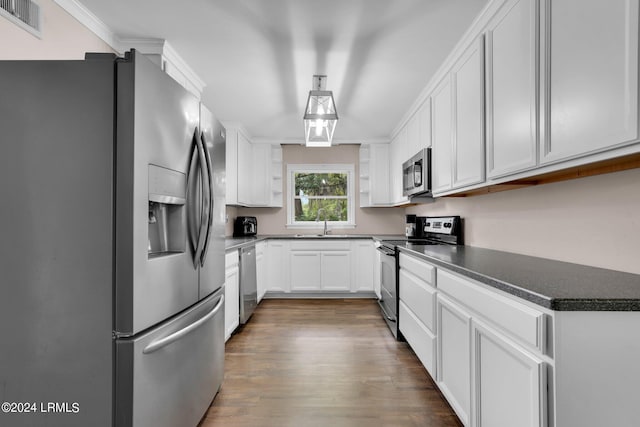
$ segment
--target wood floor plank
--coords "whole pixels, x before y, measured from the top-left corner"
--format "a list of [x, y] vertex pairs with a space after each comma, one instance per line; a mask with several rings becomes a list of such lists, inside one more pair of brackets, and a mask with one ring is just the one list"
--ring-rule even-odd
[[462, 425], [408, 345], [394, 340], [379, 313], [378, 305], [372, 300], [305, 300], [262, 300], [248, 323], [226, 343], [225, 376], [222, 388], [198, 427], [249, 427], [314, 426], [358, 427], [389, 426], [458, 427]]

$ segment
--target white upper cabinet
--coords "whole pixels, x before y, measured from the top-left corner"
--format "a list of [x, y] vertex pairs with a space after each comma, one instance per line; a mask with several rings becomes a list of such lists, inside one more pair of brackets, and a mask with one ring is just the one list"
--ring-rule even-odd
[[237, 205], [251, 206], [253, 178], [252, 180], [253, 164], [253, 154], [251, 145], [247, 137], [240, 131], [238, 131], [237, 142], [237, 197]]
[[458, 188], [483, 182], [485, 178], [484, 123], [484, 51], [483, 38], [479, 37], [465, 52], [457, 62], [451, 72], [453, 85], [454, 109], [453, 168], [452, 188]]
[[432, 159], [432, 184], [434, 196], [456, 188], [482, 183], [485, 178], [484, 109], [484, 55], [483, 38], [479, 36], [464, 52], [455, 63], [452, 69], [435, 88], [431, 95]]
[[420, 112], [418, 109], [413, 115], [407, 123], [406, 126], [406, 135], [407, 139], [406, 144], [406, 151], [407, 155], [402, 162], [405, 162], [419, 150], [421, 145], [420, 124]]
[[281, 207], [283, 202], [282, 171], [282, 149], [279, 145], [251, 143], [250, 139], [239, 129], [232, 126], [227, 126], [226, 153], [226, 204], [253, 207]]
[[433, 193], [442, 192], [451, 189], [452, 181], [452, 110], [451, 82], [450, 77], [448, 74], [434, 91], [431, 98], [432, 104], [432, 130], [433, 134], [432, 143], [432, 181]]
[[546, 47], [545, 54], [541, 56], [544, 85], [541, 94], [546, 113], [544, 119], [547, 124], [540, 148], [541, 163], [548, 163], [592, 153], [638, 141], [638, 0], [554, 0], [542, 2], [542, 15], [545, 29], [541, 45]]
[[359, 185], [360, 207], [390, 206], [392, 202], [390, 194], [390, 179], [389, 170], [390, 160], [389, 156], [390, 150], [390, 144], [386, 143], [378, 143], [374, 144], [368, 144], [360, 146], [359, 155], [359, 174], [360, 178]]
[[421, 150], [425, 148], [431, 147], [431, 106], [430, 99], [426, 99], [424, 103], [420, 106], [406, 124], [407, 136], [406, 157], [403, 162], [407, 160]]
[[251, 144], [251, 179], [249, 187], [251, 197], [248, 203], [254, 206], [269, 206], [271, 199], [271, 175], [270, 177], [271, 169], [271, 158], [270, 145], [266, 144]]
[[538, 140], [537, 135], [537, 45], [538, 35], [537, 12], [538, 0], [507, 0], [489, 24], [486, 34], [486, 72], [487, 176], [492, 178], [506, 175], [535, 167], [537, 163]]
[[409, 158], [408, 151], [407, 127], [405, 125], [392, 141], [390, 151], [391, 149], [390, 158], [391, 190], [390, 191], [392, 203], [396, 205], [400, 205], [408, 203], [408, 198], [403, 195], [403, 186], [402, 177], [403, 173], [402, 168], [402, 164]]

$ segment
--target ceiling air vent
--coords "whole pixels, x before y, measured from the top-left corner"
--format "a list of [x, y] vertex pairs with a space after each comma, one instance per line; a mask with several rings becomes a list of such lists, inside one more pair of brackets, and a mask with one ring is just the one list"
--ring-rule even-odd
[[20, 26], [39, 37], [40, 37], [41, 22], [40, 11], [40, 6], [33, 0], [0, 0], [0, 13]]

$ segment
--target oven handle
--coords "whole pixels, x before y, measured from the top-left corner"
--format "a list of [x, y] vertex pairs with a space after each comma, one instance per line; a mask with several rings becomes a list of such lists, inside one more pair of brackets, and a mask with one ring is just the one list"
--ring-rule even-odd
[[392, 256], [395, 257], [395, 251], [391, 251], [385, 247], [384, 246], [381, 246], [377, 247], [377, 250], [388, 256]]
[[389, 321], [395, 323], [396, 323], [396, 319], [393, 318], [388, 315], [386, 311], [382, 302], [382, 300], [379, 300], [377, 301], [385, 318]]

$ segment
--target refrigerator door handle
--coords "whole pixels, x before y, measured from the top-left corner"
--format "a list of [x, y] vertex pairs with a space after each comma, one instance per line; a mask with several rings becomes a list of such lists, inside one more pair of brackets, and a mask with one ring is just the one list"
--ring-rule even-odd
[[182, 329], [179, 330], [163, 338], [152, 342], [143, 349], [143, 354], [150, 354], [179, 340], [205, 323], [210, 319], [217, 314], [219, 310], [223, 307], [225, 298], [222, 294], [220, 300], [216, 306], [211, 311], [201, 318]]
[[201, 266], [204, 266], [205, 261], [211, 236], [214, 211], [213, 182], [212, 184], [213, 176], [213, 172], [212, 163], [209, 151], [207, 147], [206, 140], [204, 133], [201, 133], [201, 143], [203, 147], [205, 156], [206, 164], [207, 179], [209, 191], [209, 209], [207, 221], [207, 227], [205, 233], [205, 240], [201, 258]]
[[196, 186], [198, 181], [196, 176], [198, 167], [198, 145], [196, 141], [197, 139], [198, 131], [196, 127], [193, 140], [193, 150], [189, 168], [187, 186], [187, 208], [189, 240], [194, 254], [197, 252], [198, 236], [197, 200]]
[[198, 163], [200, 170], [200, 177], [202, 196], [202, 202], [201, 206], [199, 228], [196, 249], [193, 262], [196, 269], [201, 262], [201, 258], [205, 243], [206, 235], [206, 230], [208, 222], [210, 205], [210, 183], [208, 179], [208, 173], [205, 154], [201, 139], [200, 140], [198, 131], [196, 128], [196, 136], [195, 136], [198, 154]]

